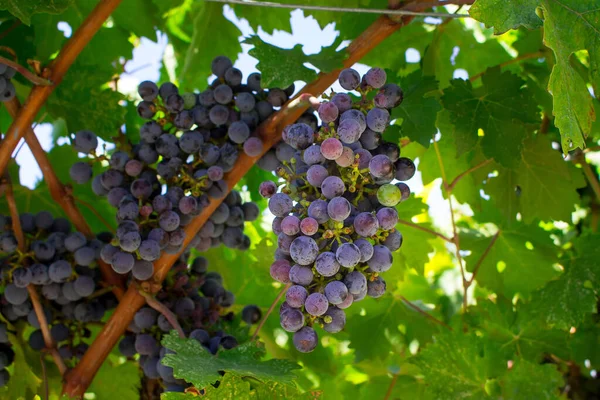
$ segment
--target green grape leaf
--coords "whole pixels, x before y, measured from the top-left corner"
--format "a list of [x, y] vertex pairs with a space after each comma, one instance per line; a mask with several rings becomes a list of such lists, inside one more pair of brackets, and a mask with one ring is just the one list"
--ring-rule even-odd
[[[317, 391], [304, 393], [299, 393], [295, 387], [272, 382], [268, 384], [261, 383], [255, 380], [247, 379], [228, 373], [224, 375], [219, 384], [218, 388], [209, 385], [203, 390], [202, 398], [208, 400], [225, 400], [232, 399], [257, 400], [282, 398], [296, 400], [300, 400], [319, 399], [321, 392]], [[199, 398], [190, 394], [169, 392], [161, 395], [161, 400], [190, 400]]]
[[[478, 167], [477, 170], [461, 177], [453, 187], [452, 193], [460, 203], [468, 203], [475, 209], [481, 209], [480, 204], [482, 200], [480, 193], [482, 182], [486, 179], [488, 174], [496, 168], [497, 164], [492, 162], [483, 155], [480, 150], [462, 154], [458, 157], [456, 140], [449, 132], [452, 128], [449, 122], [450, 112], [443, 110], [438, 114], [437, 125], [443, 136], [436, 142], [435, 147], [428, 150], [420, 157], [419, 170], [422, 175], [423, 184], [427, 185], [444, 175], [449, 184], [460, 175], [474, 167]], [[444, 190], [443, 195], [447, 197]]]
[[[154, 27], [159, 25], [160, 20], [156, 17], [157, 11], [157, 7], [151, 2], [143, 0], [123, 0], [119, 6], [114, 11], [111, 15], [117, 25], [133, 33], [139, 37], [144, 36], [151, 40], [156, 41], [156, 33]], [[135, 18], [131, 17], [135, 14]]]
[[[470, 76], [484, 72], [488, 68], [493, 67], [508, 61], [513, 58], [502, 45], [499, 40], [488, 40], [482, 41], [475, 39], [482, 35], [489, 36], [489, 32], [481, 30], [457, 20], [453, 20], [447, 23], [439, 24], [432, 33], [433, 37], [428, 40], [426, 49], [422, 52], [422, 69], [424, 75], [435, 76], [439, 83], [440, 88], [445, 88], [449, 86], [457, 69], [465, 70]], [[408, 40], [413, 39], [409, 36]]]
[[176, 377], [191, 383], [198, 388], [203, 388], [221, 379], [220, 371], [243, 377], [251, 377], [263, 382], [292, 383], [295, 377], [292, 371], [301, 367], [287, 360], [276, 360], [260, 361], [266, 352], [253, 343], [246, 343], [226, 352], [222, 352], [217, 356], [213, 356], [196, 341], [192, 339], [181, 339], [174, 331], [162, 339], [162, 345], [175, 352], [175, 354], [167, 354], [163, 360], [164, 364], [173, 368]]
[[[128, 59], [132, 58], [133, 43], [130, 42], [130, 32], [118, 24], [114, 24], [110, 27], [103, 25], [85, 47], [77, 58], [77, 65], [91, 66], [99, 77], [106, 81], [112, 79], [113, 74], [123, 72], [118, 60], [122, 57]], [[68, 40], [63, 32], [58, 29], [58, 22], [66, 22], [74, 30], [81, 25], [93, 9], [96, 3], [85, 0], [75, 0], [73, 6], [69, 8], [61, 15], [37, 15], [32, 18], [33, 26], [35, 32], [34, 43], [36, 47], [37, 57], [43, 61], [48, 59], [59, 51], [62, 45]], [[68, 79], [68, 73], [64, 79]]]
[[539, 0], [477, 0], [469, 10], [469, 14], [475, 19], [484, 23], [486, 27], [494, 27], [494, 34], [501, 34], [511, 29], [517, 29], [520, 25], [530, 29], [535, 29], [542, 26], [542, 20], [536, 15], [536, 8], [540, 2]]
[[[444, 328], [428, 319], [414, 309], [408, 307], [398, 295], [386, 295], [376, 300], [370, 299], [360, 303], [362, 309], [347, 309], [347, 324], [345, 330], [349, 335], [350, 343], [349, 347], [354, 349], [355, 362], [360, 362], [364, 360], [383, 360], [392, 352], [399, 353], [409, 345], [413, 340], [417, 340], [421, 345], [430, 341], [433, 334]], [[422, 306], [423, 311], [431, 313], [426, 306]], [[378, 343], [377, 347], [372, 345]]]
[[30, 25], [32, 15], [40, 13], [56, 14], [60, 14], [72, 4], [73, 0], [55, 0], [51, 1], [39, 0], [0, 0], [0, 10], [7, 10], [22, 21], [25, 25]]
[[[223, 277], [226, 287], [236, 295], [236, 302], [243, 304], [255, 304], [261, 307], [268, 307], [276, 296], [279, 290], [273, 286], [273, 280], [270, 276], [269, 266], [273, 261], [273, 254], [276, 248], [276, 238], [266, 238], [257, 231], [253, 224], [246, 224], [245, 233], [251, 238], [252, 250], [248, 252], [241, 252], [221, 246], [210, 250], [202, 254], [209, 261], [212, 270], [219, 272]], [[246, 266], [244, 268], [236, 269], [229, 268], [233, 264]], [[271, 236], [270, 232], [266, 235]]]
[[519, 303], [516, 307], [506, 298], [499, 297], [495, 302], [488, 300], [478, 301], [477, 305], [470, 310], [469, 318], [474, 316], [477, 320], [476, 324], [480, 326], [487, 337], [491, 340], [500, 344], [502, 349], [510, 356], [517, 354], [526, 359], [533, 362], [540, 362], [546, 354], [553, 354], [559, 357], [569, 358], [569, 354], [567, 342], [569, 336], [568, 332], [550, 328], [534, 317], [531, 306]]
[[[470, 81], [458, 80], [453, 80], [450, 87], [444, 90], [441, 100], [445, 108], [451, 112], [451, 121], [455, 128], [454, 134], [457, 142], [459, 156], [464, 152], [472, 150], [480, 140], [483, 153], [489, 158], [493, 158], [499, 163], [506, 167], [513, 168], [517, 166], [524, 141], [529, 130], [527, 124], [533, 124], [538, 123], [539, 117], [536, 104], [530, 101], [529, 91], [522, 87], [525, 82], [517, 76], [509, 72], [500, 72], [499, 68], [489, 69], [482, 77], [483, 87], [473, 89]], [[478, 134], [479, 129], [483, 130], [483, 137], [479, 139]]]
[[587, 50], [590, 55], [590, 76], [594, 87], [598, 88], [600, 77], [598, 71], [600, 67], [600, 59], [597, 54], [600, 46], [600, 17], [597, 0], [543, 0], [544, 30], [544, 42], [555, 54], [556, 62], [553, 67], [548, 88], [553, 95], [553, 107], [555, 118], [554, 124], [558, 127], [561, 133], [563, 153], [585, 146], [585, 139], [591, 131], [592, 124], [595, 119], [595, 114], [591, 96], [583, 77], [577, 73], [570, 61], [571, 55], [580, 50]]
[[502, 393], [504, 399], [520, 400], [539, 399], [556, 400], [564, 398], [560, 394], [560, 388], [564, 386], [564, 382], [562, 374], [557, 370], [556, 365], [550, 364], [544, 364], [542, 365], [521, 359], [517, 359], [502, 380]]
[[438, 91], [438, 86], [434, 77], [422, 77], [419, 71], [415, 71], [409, 75], [400, 79], [399, 85], [403, 89], [404, 95], [404, 99], [401, 105], [393, 110], [392, 115], [392, 119], [402, 118], [402, 134], [410, 139], [419, 143], [425, 147], [428, 147], [433, 136], [437, 131], [435, 124], [437, 112], [442, 108], [437, 99], [432, 95]]
[[489, 349], [489, 345], [481, 338], [473, 334], [465, 334], [460, 330], [436, 335], [435, 342], [425, 347], [413, 361], [416, 365], [420, 367], [427, 384], [426, 391], [434, 398], [440, 400], [449, 400], [462, 399], [477, 400], [490, 398], [485, 390], [486, 382], [495, 375], [495, 371], [503, 361], [496, 356], [495, 349]]
[[600, 287], [600, 266], [597, 261], [600, 254], [600, 235], [587, 235], [576, 240], [575, 245], [578, 254], [564, 265], [565, 271], [559, 278], [550, 282], [533, 295], [532, 306], [538, 316], [549, 324], [561, 329], [568, 329], [573, 326], [577, 326], [583, 322], [587, 314], [597, 312], [597, 294]]
[[223, 5], [218, 3], [199, 2], [197, 6], [193, 24], [194, 30], [183, 64], [179, 73], [179, 79], [182, 89], [189, 91], [196, 89], [202, 89], [206, 87], [208, 78], [211, 74], [211, 60], [220, 55], [225, 55], [234, 60], [241, 51], [241, 47], [238, 37], [242, 35], [238, 28], [223, 16]]
[[[404, 274], [408, 269], [413, 268], [423, 275], [424, 267], [429, 260], [428, 254], [433, 252], [433, 247], [430, 241], [437, 240], [435, 236], [418, 228], [422, 228], [434, 230], [430, 223], [415, 223], [411, 221], [413, 217], [427, 213], [429, 207], [419, 198], [412, 196], [409, 199], [395, 206], [401, 221], [396, 227], [403, 234], [403, 244], [400, 250], [393, 255], [394, 259], [394, 264], [391, 271], [392, 275], [385, 276], [399, 276], [401, 280]], [[418, 225], [416, 227], [411, 224]]]
[[141, 382], [141, 372], [138, 365], [134, 362], [126, 362], [115, 365], [110, 360], [106, 360], [101, 366], [87, 392], [94, 393], [97, 400], [113, 400], [117, 392], [120, 400], [130, 400], [139, 399]]
[[310, 82], [316, 78], [316, 72], [303, 64], [310, 63], [324, 72], [328, 72], [334, 69], [342, 67], [342, 62], [347, 56], [346, 51], [335, 52], [337, 47], [336, 42], [330, 47], [323, 48], [319, 54], [313, 55], [306, 55], [302, 49], [302, 45], [298, 44], [291, 49], [285, 49], [274, 46], [265, 42], [257, 36], [252, 36], [244, 41], [244, 43], [255, 46], [249, 51], [250, 55], [258, 59], [257, 69], [261, 71], [262, 77], [261, 84], [265, 87], [276, 87], [285, 88], [295, 81], [300, 80], [306, 82]]
[[292, 10], [288, 9], [267, 8], [242, 5], [237, 4], [232, 6], [237, 16], [245, 18], [256, 33], [261, 27], [263, 31], [273, 35], [274, 30], [279, 30], [287, 32], [291, 32], [292, 29], [290, 21], [291, 16], [290, 14]]
[[[13, 363], [9, 368], [10, 378], [7, 387], [0, 389], [0, 397], [11, 399], [18, 399], [23, 398], [24, 394], [28, 392], [36, 393], [43, 382], [39, 377], [35, 375], [28, 361], [25, 352], [29, 350], [24, 348], [25, 344], [14, 335], [9, 334], [9, 340], [15, 355]], [[6, 397], [2, 396], [3, 393]]]
[[577, 188], [585, 187], [586, 183], [580, 169], [575, 168], [572, 164], [564, 161], [560, 153], [553, 149], [548, 137], [537, 135], [524, 141], [524, 149], [521, 155], [521, 160], [517, 168], [513, 170], [501, 167], [498, 168], [498, 176], [490, 179], [484, 187], [484, 191], [491, 196], [492, 201], [500, 212], [506, 217], [509, 224], [515, 221], [517, 213], [521, 213], [524, 222], [528, 224], [537, 219], [542, 220], [554, 220], [571, 221], [571, 214], [580, 200]]
[[[123, 97], [120, 93], [102, 87], [106, 83], [103, 76], [90, 67], [73, 66], [67, 74], [63, 82], [56, 89], [46, 103], [47, 110], [54, 118], [62, 118], [66, 121], [68, 130], [72, 132], [85, 129], [93, 131], [102, 139], [109, 140], [117, 134], [119, 128], [123, 123], [126, 109], [118, 104]], [[87, 111], [84, 113], [80, 112], [83, 107]]]
[[558, 261], [557, 249], [550, 238], [550, 234], [539, 227], [517, 223], [508, 228], [501, 228], [498, 232], [496, 238], [482, 235], [477, 231], [466, 232], [461, 235], [461, 249], [470, 250], [471, 254], [465, 257], [467, 268], [471, 273], [479, 263], [479, 268], [476, 279], [479, 284], [498, 293], [502, 293], [508, 297], [512, 297], [515, 293], [527, 294], [541, 287], [559, 274], [552, 266]]

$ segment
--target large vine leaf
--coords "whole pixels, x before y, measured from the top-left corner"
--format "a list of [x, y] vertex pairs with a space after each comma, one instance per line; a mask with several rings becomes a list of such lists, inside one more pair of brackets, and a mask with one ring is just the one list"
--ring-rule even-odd
[[138, 365], [133, 362], [126, 362], [119, 364], [114, 364], [108, 359], [102, 366], [96, 374], [92, 383], [87, 391], [95, 394], [95, 399], [100, 400], [109, 400], [114, 399], [115, 393], [118, 393], [119, 399], [128, 400], [132, 400], [139, 399], [140, 394], [141, 376], [141, 372]]
[[542, 2], [544, 13], [544, 41], [554, 52], [556, 59], [551, 75], [548, 89], [553, 94], [554, 104], [555, 125], [560, 129], [562, 140], [562, 148], [565, 153], [576, 148], [585, 148], [584, 138], [590, 133], [592, 124], [595, 119], [595, 113], [591, 97], [584, 79], [577, 72], [570, 63], [571, 55], [580, 50], [587, 50], [590, 55], [590, 77], [594, 87], [598, 89], [600, 82], [598, 50], [600, 46], [600, 11], [597, 0], [545, 0]]
[[503, 395], [505, 399], [522, 400], [537, 399], [556, 400], [564, 398], [560, 394], [560, 388], [565, 384], [562, 376], [555, 365], [549, 364], [540, 365], [521, 359], [517, 359], [514, 363], [512, 367], [503, 379]]
[[401, 124], [402, 134], [426, 147], [428, 147], [433, 136], [437, 130], [435, 124], [437, 112], [442, 108], [434, 95], [438, 89], [437, 81], [432, 77], [422, 77], [420, 71], [416, 71], [401, 79], [399, 83], [403, 90], [404, 94], [404, 99], [402, 104], [393, 110], [392, 118], [399, 118], [402, 120]]
[[526, 140], [518, 167], [513, 170], [501, 167], [498, 168], [498, 176], [491, 178], [484, 188], [485, 192], [490, 195], [493, 202], [499, 211], [506, 216], [508, 223], [515, 221], [516, 215], [520, 213], [525, 223], [530, 223], [537, 219], [571, 221], [571, 213], [580, 201], [577, 189], [586, 185], [581, 171], [563, 160], [560, 153], [553, 149], [549, 140], [543, 136], [538, 135]]
[[220, 55], [225, 55], [235, 60], [241, 48], [238, 38], [241, 34], [238, 28], [226, 19], [223, 15], [223, 5], [218, 3], [198, 2], [195, 13], [193, 34], [185, 56], [185, 60], [179, 72], [179, 82], [184, 89], [189, 90], [206, 88], [207, 78], [211, 75], [210, 60]]
[[7, 399], [17, 399], [24, 398], [24, 394], [29, 393], [35, 394], [43, 381], [39, 377], [35, 375], [28, 361], [25, 353], [27, 350], [24, 343], [15, 336], [9, 333], [9, 339], [15, 354], [14, 360], [10, 367], [10, 378], [6, 387], [0, 389], [0, 395], [5, 394]]
[[469, 14], [474, 18], [484, 23], [486, 27], [494, 27], [494, 34], [500, 34], [512, 29], [517, 29], [520, 25], [532, 30], [542, 26], [542, 22], [535, 10], [539, 3], [539, 0], [477, 0], [469, 10]]
[[220, 371], [243, 377], [251, 377], [264, 382], [276, 382], [288, 384], [292, 383], [295, 377], [292, 371], [301, 367], [296, 364], [286, 360], [276, 360], [260, 361], [266, 352], [253, 343], [246, 343], [226, 352], [222, 352], [217, 356], [213, 356], [194, 339], [183, 339], [178, 337], [177, 333], [173, 331], [162, 339], [162, 345], [175, 352], [175, 354], [167, 354], [163, 360], [164, 364], [173, 368], [175, 377], [188, 381], [198, 388], [203, 388], [221, 379]]
[[[547, 282], [559, 274], [552, 266], [558, 261], [557, 250], [550, 237], [549, 233], [536, 226], [517, 223], [508, 228], [501, 228], [497, 234], [497, 238], [482, 235], [477, 231], [461, 234], [461, 249], [470, 250], [471, 254], [465, 258], [467, 262], [467, 269], [472, 272], [479, 262], [479, 268], [476, 279], [479, 284], [498, 293], [504, 293], [508, 298], [517, 293], [527, 294], [541, 287]], [[487, 249], [487, 256], [483, 257]]]
[[530, 93], [522, 88], [525, 82], [517, 76], [509, 72], [500, 72], [500, 68], [494, 68], [489, 70], [482, 76], [483, 86], [474, 90], [470, 81], [458, 80], [453, 80], [449, 88], [445, 89], [441, 100], [445, 108], [451, 111], [451, 120], [455, 127], [455, 134], [459, 155], [466, 151], [472, 150], [480, 139], [478, 135], [479, 128], [484, 131], [481, 140], [482, 151], [488, 158], [493, 158], [505, 167], [513, 168], [517, 166], [524, 141], [529, 130], [527, 124], [536, 124], [539, 120], [536, 104], [530, 101]]
[[30, 25], [31, 21], [31, 15], [39, 13], [59, 14], [69, 7], [74, 0], [55, 0], [51, 1], [41, 0], [0, 0], [0, 10], [7, 10], [27, 25]]
[[577, 326], [582, 323], [588, 314], [596, 312], [597, 308], [597, 297], [600, 286], [600, 267], [597, 260], [600, 255], [600, 235], [589, 235], [579, 239], [574, 243], [578, 254], [564, 265], [565, 271], [559, 278], [550, 282], [543, 288], [534, 294], [532, 306], [538, 316], [549, 324], [562, 329], [568, 329], [573, 326]]
[[[422, 345], [431, 340], [431, 336], [442, 328], [413, 309], [406, 306], [399, 296], [388, 295], [378, 300], [371, 300], [364, 304], [364, 313], [359, 310], [348, 310], [347, 324], [345, 330], [349, 333], [350, 343], [350, 348], [354, 349], [355, 362], [360, 362], [364, 360], [375, 360], [379, 362], [384, 359], [392, 352], [401, 353], [415, 339]], [[377, 342], [377, 346], [372, 345]]]
[[470, 310], [469, 318], [476, 318], [473, 325], [477, 325], [481, 327], [484, 334], [491, 340], [500, 344], [502, 349], [509, 355], [518, 354], [528, 361], [537, 362], [541, 361], [546, 354], [553, 354], [559, 357], [570, 357], [567, 342], [569, 336], [568, 332], [550, 328], [533, 315], [531, 306], [520, 303], [515, 306], [507, 298], [499, 297], [495, 302], [488, 300], [482, 301]]
[[[208, 386], [203, 391], [202, 398], [208, 400], [223, 400], [232, 399], [257, 400], [282, 398], [296, 400], [301, 400], [318, 399], [321, 393], [319, 391], [303, 393], [299, 393], [295, 387], [278, 383], [272, 383], [266, 384], [250, 379], [246, 379], [227, 372], [220, 381], [218, 387]], [[198, 397], [190, 394], [168, 392], [161, 395], [161, 400], [189, 400], [198, 399]]]
[[468, 399], [486, 399], [491, 398], [485, 390], [487, 380], [494, 375], [494, 371], [503, 361], [496, 357], [496, 352], [486, 350], [486, 343], [480, 338], [473, 334], [465, 334], [459, 330], [448, 333], [445, 332], [435, 337], [435, 342], [425, 347], [413, 362], [420, 367], [428, 385], [426, 390], [436, 399], [441, 400]]
[[446, 88], [451, 82], [457, 69], [464, 70], [471, 76], [481, 73], [487, 69], [508, 61], [512, 58], [500, 41], [492, 40], [481, 41], [476, 39], [475, 34], [479, 37], [483, 35], [487, 36], [490, 32], [480, 30], [459, 20], [453, 20], [446, 23], [439, 24], [433, 32], [433, 36], [427, 43], [427, 47], [422, 56], [422, 71], [425, 76], [435, 76], [439, 82], [440, 88]]
[[[450, 114], [445, 108], [438, 114], [437, 125], [443, 136], [435, 143], [435, 148], [431, 148], [421, 156], [419, 166], [424, 184], [429, 184], [444, 175], [448, 184], [466, 171], [489, 160], [482, 154], [480, 149], [457, 156], [457, 140], [451, 135], [452, 127], [449, 122]], [[452, 194], [462, 203], [468, 203], [475, 209], [479, 209], [482, 198], [480, 194], [481, 185], [487, 175], [498, 166], [494, 163], [488, 163], [477, 170], [462, 177], [455, 185], [452, 190]]]
[[342, 67], [342, 62], [348, 54], [344, 51], [336, 52], [339, 42], [336, 42], [327, 48], [323, 48], [319, 54], [311, 55], [306, 55], [302, 49], [303, 46], [299, 44], [290, 49], [283, 49], [265, 42], [257, 36], [252, 36], [244, 41], [245, 44], [253, 45], [255, 47], [249, 51], [249, 54], [258, 59], [257, 69], [261, 71], [262, 76], [261, 83], [264, 87], [279, 87], [284, 88], [298, 80], [309, 82], [316, 78], [316, 72], [312, 69], [305, 66], [304, 63], [310, 63], [324, 72], [328, 72], [337, 68]]
[[78, 66], [73, 66], [63, 81], [48, 100], [46, 106], [49, 113], [56, 118], [62, 118], [66, 121], [69, 132], [87, 129], [93, 131], [101, 138], [108, 140], [117, 134], [117, 130], [123, 122], [126, 110], [118, 102], [124, 97], [119, 93], [103, 87], [106, 82], [104, 77], [91, 68]]

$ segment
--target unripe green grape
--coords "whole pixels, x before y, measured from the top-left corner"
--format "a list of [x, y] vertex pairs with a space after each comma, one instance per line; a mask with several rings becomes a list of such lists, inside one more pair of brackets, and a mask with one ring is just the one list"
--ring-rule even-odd
[[377, 198], [380, 203], [385, 206], [392, 207], [399, 203], [402, 197], [402, 194], [399, 188], [392, 184], [385, 184], [378, 189], [377, 194]]
[[193, 108], [196, 104], [197, 100], [196, 94], [188, 92], [182, 94], [182, 97], [184, 101], [184, 109], [188, 110]]

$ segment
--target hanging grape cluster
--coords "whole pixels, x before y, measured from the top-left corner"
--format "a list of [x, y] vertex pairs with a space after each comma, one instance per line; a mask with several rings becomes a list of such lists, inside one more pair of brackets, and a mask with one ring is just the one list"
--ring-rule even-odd
[[[27, 213], [21, 214], [19, 218], [25, 241], [23, 251], [18, 248], [10, 217], [0, 216], [0, 248], [2, 255], [0, 266], [4, 291], [0, 299], [2, 316], [13, 325], [20, 321], [25, 321], [35, 329], [28, 338], [28, 343], [32, 349], [40, 351], [46, 347], [38, 319], [29, 297], [28, 286], [37, 291], [41, 292], [45, 317], [49, 325], [52, 338], [57, 345], [59, 353], [68, 366], [81, 358], [88, 347], [87, 340], [91, 335], [89, 324], [101, 321], [105, 313], [116, 306], [116, 300], [110, 291], [103, 291], [99, 284], [101, 278], [99, 270], [96, 268], [102, 246], [113, 237], [110, 233], [100, 233], [97, 238], [90, 240], [79, 232], [73, 232], [69, 221], [63, 218], [54, 218], [49, 212], [43, 211], [35, 215]], [[0, 356], [0, 366], [11, 359], [9, 351], [0, 345], [0, 354], [7, 353], [6, 357]], [[0, 330], [0, 343], [6, 343], [6, 325], [1, 325]], [[8, 376], [5, 371], [0, 373], [0, 383], [7, 384]]]
[[[198, 257], [189, 265], [181, 259], [169, 272], [163, 287], [156, 295], [156, 299], [171, 311], [187, 337], [197, 340], [201, 344], [213, 355], [219, 351], [232, 349], [238, 345], [238, 340], [226, 332], [232, 330], [233, 312], [224, 312], [234, 304], [234, 294], [224, 289], [222, 278], [217, 272], [208, 272], [208, 261], [203, 257]], [[128, 328], [128, 332], [119, 344], [119, 350], [125, 357], [133, 357], [139, 355], [138, 362], [144, 373], [145, 379], [159, 379], [165, 391], [184, 391], [189, 385], [184, 381], [174, 377], [172, 368], [162, 364], [162, 358], [170, 351], [160, 345], [162, 337], [174, 328], [165, 316], [154, 309], [147, 306], [139, 310]], [[258, 310], [258, 318], [249, 319], [243, 313], [241, 318], [249, 324], [256, 323], [260, 317], [260, 310]], [[257, 309], [257, 306], [247, 306], [244, 310]]]
[[348, 91], [357, 91], [361, 97], [354, 101], [349, 93], [334, 93], [317, 108], [322, 123], [320, 127], [305, 123], [296, 123], [283, 128], [283, 140], [271, 154], [267, 153], [263, 165], [268, 164], [280, 179], [281, 187], [270, 181], [264, 182], [259, 187], [260, 194], [269, 200], [269, 209], [274, 216], [273, 230], [278, 236], [276, 258], [269, 271], [276, 281], [292, 284], [280, 309], [280, 324], [287, 332], [294, 332], [293, 343], [300, 352], [311, 352], [317, 347], [318, 339], [314, 326], [319, 324], [326, 332], [335, 333], [343, 330], [346, 320], [344, 309], [368, 296], [376, 298], [384, 295], [386, 284], [381, 274], [391, 268], [393, 261], [392, 253], [400, 248], [403, 235], [395, 228], [398, 216], [395, 206], [410, 196], [410, 190], [404, 182], [415, 174], [415, 166], [411, 160], [400, 156], [400, 149], [396, 144], [384, 141], [382, 136], [390, 122], [390, 110], [403, 102], [403, 92], [396, 84], [386, 82], [386, 74], [382, 69], [372, 68], [362, 77], [353, 69], [343, 70], [339, 76], [339, 84]]
[[16, 93], [16, 89], [14, 85], [11, 81], [17, 71], [5, 64], [0, 63], [0, 102], [6, 102], [11, 100], [15, 97]]
[[[243, 232], [244, 222], [256, 220], [260, 211], [255, 203], [243, 202], [239, 192], [230, 191], [223, 179], [225, 173], [231, 170], [241, 151], [247, 150], [251, 131], [289, 97], [281, 89], [261, 90], [259, 73], [249, 76], [247, 84], [242, 84], [242, 75], [226, 57], [217, 57], [211, 66], [217, 78], [211, 87], [200, 93], [180, 93], [176, 86], [168, 82], [160, 86], [148, 81], [141, 83], [137, 91], [143, 99], [136, 107], [140, 116], [148, 120], [141, 128], [139, 143], [117, 141], [117, 150], [109, 154], [96, 155], [98, 140], [95, 134], [89, 131], [80, 131], [75, 134], [73, 145], [76, 150], [92, 157], [74, 164], [69, 172], [73, 181], [82, 184], [92, 179], [92, 165], [95, 161], [108, 160], [109, 169], [94, 177], [92, 181], [92, 188], [97, 195], [106, 196], [110, 204], [117, 208], [118, 227], [115, 241], [102, 249], [102, 259], [111, 265], [120, 274], [132, 273], [137, 280], [148, 280], [154, 272], [152, 263], [160, 257], [161, 251], [179, 253], [186, 238], [184, 227], [207, 206], [210, 198], [226, 198], [191, 242], [190, 246], [202, 252], [222, 243], [231, 248], [247, 250], [251, 242]], [[258, 138], [254, 138], [257, 144], [262, 152], [262, 144]]]

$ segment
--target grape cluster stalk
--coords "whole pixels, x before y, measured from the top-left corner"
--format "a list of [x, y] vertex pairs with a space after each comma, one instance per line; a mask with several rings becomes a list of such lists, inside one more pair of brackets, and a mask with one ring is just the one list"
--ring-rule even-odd
[[[102, 247], [112, 239], [112, 234], [106, 232], [98, 234], [96, 238], [89, 240], [80, 232], [72, 231], [70, 222], [63, 218], [55, 218], [46, 210], [36, 214], [24, 213], [19, 216], [20, 225], [25, 238], [24, 248], [20, 250], [13, 230], [11, 216], [0, 216], [0, 261], [1, 281], [4, 291], [0, 298], [0, 313], [11, 325], [23, 321], [34, 328], [28, 338], [29, 347], [39, 352], [46, 347], [40, 324], [29, 295], [28, 288], [41, 292], [44, 315], [49, 326], [52, 339], [58, 346], [58, 353], [67, 365], [71, 366], [82, 357], [88, 347], [88, 340], [91, 336], [90, 324], [100, 322], [107, 312], [118, 304], [111, 291], [104, 291], [100, 285], [101, 275], [97, 265]], [[0, 323], [0, 386], [5, 386], [10, 378], [5, 368], [12, 360], [13, 356], [8, 344], [8, 326]]]
[[270, 272], [273, 278], [282, 283], [292, 283], [280, 308], [280, 324], [287, 332], [294, 332], [293, 341], [295, 348], [301, 352], [312, 352], [318, 344], [317, 325], [330, 333], [340, 332], [346, 324], [345, 309], [368, 296], [376, 298], [385, 294], [386, 283], [381, 275], [393, 265], [393, 252], [401, 248], [403, 237], [397, 229], [398, 215], [395, 207], [410, 196], [410, 188], [404, 183], [415, 175], [415, 165], [409, 158], [401, 157], [399, 145], [383, 140], [383, 135], [390, 122], [390, 110], [400, 105], [403, 99], [403, 92], [397, 84], [387, 83], [385, 70], [373, 67], [363, 76], [353, 69], [344, 69], [337, 79], [344, 90], [359, 92], [360, 97], [356, 101], [349, 93], [333, 93], [317, 107], [321, 125], [317, 126], [315, 117], [312, 123], [299, 122], [285, 127], [282, 134], [283, 142], [263, 157], [261, 164], [279, 177], [279, 185], [271, 181], [263, 182], [258, 189], [262, 196], [269, 199], [268, 208], [275, 217], [272, 224], [278, 245]]
[[14, 85], [11, 81], [15, 74], [16, 74], [16, 70], [9, 66], [5, 64], [0, 63], [0, 102], [7, 102], [11, 100], [15, 97], [16, 93], [16, 89]]

